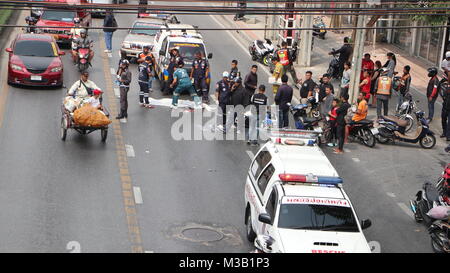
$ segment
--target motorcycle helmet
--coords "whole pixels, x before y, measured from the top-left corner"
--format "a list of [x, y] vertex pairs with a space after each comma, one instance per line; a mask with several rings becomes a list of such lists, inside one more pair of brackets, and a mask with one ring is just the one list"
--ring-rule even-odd
[[80, 24], [81, 22], [80, 18], [77, 17], [73, 19], [74, 24]]
[[242, 79], [240, 77], [236, 77], [234, 80], [235, 83], [242, 83]]
[[222, 77], [227, 77], [228, 78], [229, 77], [229, 73], [226, 71], [224, 71], [222, 75]]
[[122, 64], [128, 66], [129, 66], [130, 63], [129, 62], [127, 59], [125, 59], [121, 61], [121, 66]]
[[428, 73], [428, 77], [432, 77], [436, 76], [438, 72], [437, 68], [433, 67], [431, 68], [429, 68], [427, 69]]
[[87, 33], [86, 29], [81, 29], [80, 31], [80, 35], [85, 34], [83, 35], [87, 35]]
[[447, 51], [445, 55], [446, 58], [450, 58], [450, 51]]

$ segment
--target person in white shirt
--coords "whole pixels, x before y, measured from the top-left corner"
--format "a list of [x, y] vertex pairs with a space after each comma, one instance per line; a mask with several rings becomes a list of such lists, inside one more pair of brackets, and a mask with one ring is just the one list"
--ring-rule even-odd
[[90, 74], [86, 71], [81, 74], [81, 78], [80, 80], [75, 82], [72, 86], [67, 93], [68, 96], [71, 96], [75, 98], [81, 98], [83, 99], [93, 95], [93, 90], [97, 89], [101, 89], [92, 81], [88, 80], [89, 75]]
[[444, 73], [446, 73], [448, 79], [450, 76], [450, 51], [447, 51], [445, 57], [446, 57], [441, 63], [441, 67], [444, 71]]
[[102, 106], [100, 101], [100, 97], [103, 92], [99, 89], [95, 89], [94, 91], [93, 89], [93, 96], [84, 101], [87, 103], [91, 105], [93, 107], [97, 109], [102, 110], [103, 107]]

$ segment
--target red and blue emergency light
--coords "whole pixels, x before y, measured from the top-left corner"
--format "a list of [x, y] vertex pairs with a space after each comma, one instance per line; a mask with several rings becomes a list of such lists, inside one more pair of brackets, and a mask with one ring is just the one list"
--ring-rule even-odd
[[343, 183], [343, 179], [339, 177], [319, 176], [315, 176], [311, 174], [306, 175], [294, 174], [279, 174], [279, 177], [282, 182], [291, 182], [310, 183], [314, 183], [332, 185], [336, 185], [341, 184]]

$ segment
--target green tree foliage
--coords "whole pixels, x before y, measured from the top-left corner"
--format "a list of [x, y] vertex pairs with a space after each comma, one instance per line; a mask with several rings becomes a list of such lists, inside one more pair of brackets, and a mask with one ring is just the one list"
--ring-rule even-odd
[[415, 8], [420, 7], [424, 9], [435, 8], [444, 8], [447, 10], [444, 12], [441, 11], [437, 12], [431, 10], [427, 13], [440, 13], [440, 14], [444, 13], [448, 14], [446, 16], [442, 15], [436, 16], [438, 15], [422, 15], [418, 14], [414, 15], [411, 15], [411, 19], [414, 21], [424, 22], [427, 25], [441, 25], [446, 24], [447, 20], [450, 15], [450, 3], [445, 0], [429, 0], [427, 1], [418, 1], [418, 5], [410, 5], [407, 7], [411, 8]]

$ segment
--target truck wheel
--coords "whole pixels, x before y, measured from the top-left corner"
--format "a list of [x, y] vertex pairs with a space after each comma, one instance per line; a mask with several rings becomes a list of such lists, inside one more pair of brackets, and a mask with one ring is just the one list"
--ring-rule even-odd
[[249, 242], [253, 243], [256, 237], [256, 234], [253, 229], [252, 224], [251, 217], [251, 213], [250, 209], [248, 209], [246, 225], [246, 232], [247, 238]]

